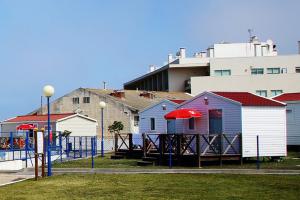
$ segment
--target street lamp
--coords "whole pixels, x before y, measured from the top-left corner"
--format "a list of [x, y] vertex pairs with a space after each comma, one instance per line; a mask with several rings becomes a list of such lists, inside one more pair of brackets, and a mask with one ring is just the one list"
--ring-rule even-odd
[[52, 175], [51, 168], [51, 151], [50, 134], [50, 97], [53, 96], [54, 92], [54, 88], [50, 85], [46, 85], [45, 87], [44, 85], [43, 91], [44, 95], [47, 99], [47, 103], [48, 119], [48, 133], [47, 152], [48, 166], [47, 164], [48, 170], [47, 175], [50, 176]]
[[106, 106], [106, 103], [104, 101], [100, 101], [99, 103], [101, 110], [101, 128], [102, 132], [101, 130], [102, 135], [100, 136], [102, 136], [101, 139], [101, 157], [104, 157], [104, 122], [103, 115], [104, 117], [103, 112], [103, 111]]

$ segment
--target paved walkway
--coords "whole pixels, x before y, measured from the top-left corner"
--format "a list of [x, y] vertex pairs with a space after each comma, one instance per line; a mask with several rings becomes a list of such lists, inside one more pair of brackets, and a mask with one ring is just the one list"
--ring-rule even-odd
[[[253, 169], [135, 169], [126, 169], [118, 168], [120, 169], [108, 168], [104, 169], [96, 168], [93, 169], [89, 168], [53, 168], [52, 170], [54, 175], [59, 174], [95, 174], [93, 173], [102, 174], [175, 174], [173, 173], [180, 174], [266, 174], [289, 175], [300, 175], [300, 170], [286, 170], [264, 169], [259, 170]], [[29, 169], [18, 173], [22, 174], [33, 174], [33, 169]]]
[[35, 177], [33, 175], [14, 173], [0, 173], [0, 186], [2, 186], [18, 182], [31, 178]]

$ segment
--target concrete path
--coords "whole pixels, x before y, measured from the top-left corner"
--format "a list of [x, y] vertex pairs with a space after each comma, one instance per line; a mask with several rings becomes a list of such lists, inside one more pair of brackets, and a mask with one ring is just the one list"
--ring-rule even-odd
[[82, 169], [62, 168], [55, 168], [57, 169], [53, 169], [53, 174], [77, 174], [75, 173], [84, 174], [91, 174], [95, 173], [100, 174], [175, 174], [173, 173], [180, 174], [266, 174], [289, 175], [300, 175], [300, 170], [281, 170], [263, 169], [259, 170], [253, 169], [87, 169]]
[[34, 177], [33, 175], [29, 175], [16, 173], [0, 173], [0, 186], [2, 186], [15, 183], [18, 182], [26, 180]]

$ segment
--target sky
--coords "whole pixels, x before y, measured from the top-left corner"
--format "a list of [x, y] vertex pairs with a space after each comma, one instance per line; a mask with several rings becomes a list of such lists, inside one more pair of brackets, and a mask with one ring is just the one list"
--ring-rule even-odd
[[43, 85], [50, 84], [55, 87], [55, 93], [52, 100], [80, 87], [102, 88], [102, 82], [106, 80], [108, 88], [121, 89], [124, 83], [131, 80], [148, 71], [150, 65], [162, 66], [166, 60], [169, 53], [175, 54], [180, 47], [185, 47], [189, 56], [196, 52], [202, 51], [212, 44], [223, 41], [230, 42], [245, 42], [249, 40], [248, 28], [253, 29], [253, 33], [263, 41], [270, 38], [276, 43], [279, 54], [297, 54], [297, 42], [300, 38], [299, 14], [300, 0], [210, 0], [66, 0], [0, 0], [0, 84], [1, 88], [0, 109], [0, 121], [18, 115], [26, 114], [39, 107]]

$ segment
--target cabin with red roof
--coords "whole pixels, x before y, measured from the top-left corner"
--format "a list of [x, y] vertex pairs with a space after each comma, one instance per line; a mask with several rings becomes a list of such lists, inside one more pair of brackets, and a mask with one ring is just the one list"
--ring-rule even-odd
[[259, 138], [260, 156], [286, 156], [286, 104], [278, 101], [266, 98], [247, 92], [204, 92], [181, 104], [175, 109], [190, 109], [194, 113], [198, 113], [197, 117], [192, 117], [189, 119], [176, 119], [176, 133], [182, 133], [186, 134], [190, 133], [211, 134], [211, 135], [220, 134], [234, 135], [241, 133], [242, 140], [240, 145], [241, 149], [242, 157], [252, 157], [256, 156], [257, 151], [257, 135]]
[[[54, 132], [62, 131], [66, 130], [71, 131], [71, 136], [95, 136], [96, 134], [97, 120], [87, 117], [83, 115], [72, 113], [65, 113], [61, 114], [50, 114], [50, 129]], [[32, 115], [28, 115], [18, 116], [4, 121], [0, 123], [1, 129], [1, 137], [9, 137], [10, 133], [17, 135], [19, 131], [32, 131], [33, 128], [37, 128], [39, 129], [43, 128], [46, 130], [48, 129], [47, 125], [48, 119], [48, 115], [39, 115], [36, 114]]]
[[300, 149], [300, 92], [298, 93], [285, 93], [277, 96], [272, 99], [283, 102], [287, 104], [286, 112], [287, 116], [287, 141], [288, 149]]

